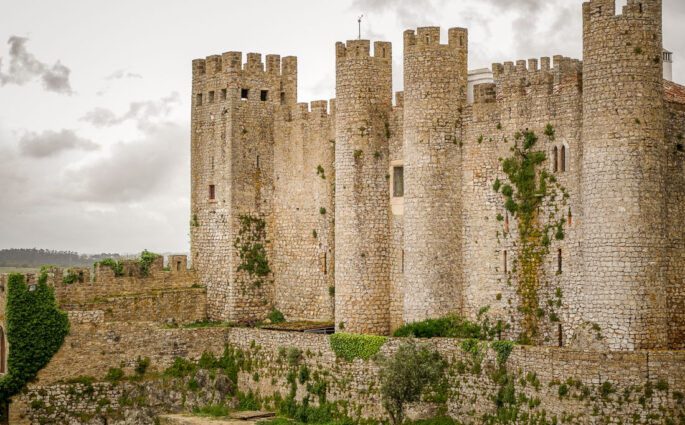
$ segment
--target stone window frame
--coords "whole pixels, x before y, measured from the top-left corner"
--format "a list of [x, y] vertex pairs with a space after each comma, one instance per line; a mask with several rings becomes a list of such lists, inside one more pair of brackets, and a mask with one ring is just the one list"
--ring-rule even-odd
[[570, 147], [567, 141], [564, 140], [559, 143], [551, 146], [549, 151], [550, 167], [550, 172], [554, 173], [558, 175], [566, 173], [570, 171]]
[[[389, 174], [390, 178], [388, 179], [389, 183], [389, 187], [390, 203], [391, 211], [393, 215], [404, 215], [404, 196], [400, 197], [394, 197], [394, 167], [404, 167], [404, 160], [394, 160], [390, 161]], [[404, 195], [406, 195], [406, 185], [405, 187]]]

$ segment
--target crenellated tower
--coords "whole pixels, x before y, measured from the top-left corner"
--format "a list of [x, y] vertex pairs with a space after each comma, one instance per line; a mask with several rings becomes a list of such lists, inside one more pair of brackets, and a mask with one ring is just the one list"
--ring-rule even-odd
[[335, 190], [335, 320], [337, 330], [352, 333], [366, 333], [385, 334], [389, 332], [389, 273], [388, 242], [389, 189], [386, 177], [388, 166], [388, 132], [392, 95], [392, 60], [391, 43], [375, 41], [373, 56], [371, 56], [369, 40], [354, 40], [336, 44], [336, 87], [335, 148], [336, 179]]
[[268, 253], [272, 250], [267, 238], [273, 233], [271, 214], [273, 195], [273, 165], [274, 161], [273, 134], [274, 117], [279, 110], [295, 108], [297, 93], [297, 61], [295, 57], [266, 56], [266, 68], [259, 53], [249, 53], [244, 64], [241, 52], [229, 52], [193, 61], [191, 133], [191, 252], [193, 265], [199, 273], [199, 281], [208, 288], [208, 315], [213, 319], [249, 323], [264, 319], [268, 313], [271, 303], [271, 276], [249, 276], [239, 268], [243, 261], [235, 246], [244, 224], [239, 217], [246, 216], [265, 222], [265, 234], [260, 241], [238, 241], [240, 246], [246, 243], [265, 245]]
[[619, 350], [662, 348], [667, 346], [667, 313], [665, 295], [665, 174], [667, 147], [664, 141], [665, 124], [662, 67], [662, 0], [629, 0], [620, 15], [615, 15], [615, 0], [594, 0], [583, 4], [583, 104], [581, 201], [583, 205], [582, 226], [584, 238], [582, 244], [585, 278], [581, 284], [584, 301], [578, 305], [584, 320], [597, 323], [601, 328], [608, 348]]
[[440, 44], [440, 27], [426, 27], [404, 32], [404, 167], [405, 184], [404, 203], [404, 237], [405, 265], [404, 322], [411, 322], [461, 311], [463, 275], [461, 255], [462, 236], [461, 155], [456, 138], [461, 111], [466, 102], [468, 39], [467, 29], [449, 28], [447, 44]]

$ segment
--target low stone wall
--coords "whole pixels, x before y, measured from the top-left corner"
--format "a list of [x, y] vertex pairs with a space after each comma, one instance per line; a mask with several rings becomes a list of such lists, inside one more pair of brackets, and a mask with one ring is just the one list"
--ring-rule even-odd
[[103, 321], [109, 322], [116, 321], [130, 322], [139, 321], [146, 321], [161, 322], [172, 321], [179, 324], [191, 323], [206, 318], [206, 290], [202, 288], [183, 288], [185, 289], [167, 290], [135, 295], [110, 296], [81, 303], [63, 303], [60, 308], [71, 312], [78, 311], [103, 311]]
[[[102, 379], [109, 367], [122, 365], [127, 374], [132, 374], [138, 356], [151, 358], [149, 372], [161, 372], [171, 364], [176, 356], [196, 360], [205, 350], [220, 355], [226, 343], [240, 349], [248, 360], [238, 376], [238, 388], [245, 392], [252, 390], [263, 397], [271, 397], [277, 391], [285, 398], [292, 387], [286, 377], [306, 365], [310, 374], [325, 383], [327, 400], [340, 403], [351, 417], [385, 418], [377, 378], [378, 367], [373, 360], [348, 362], [337, 357], [330, 347], [329, 336], [238, 328], [163, 329], [152, 323], [114, 323], [74, 325], [63, 346], [47, 367], [40, 371], [37, 382], [29, 385], [27, 394], [49, 391], [61, 380], [87, 375]], [[513, 382], [514, 407], [520, 411], [517, 423], [531, 423], [544, 417], [549, 424], [553, 421], [584, 424], [607, 423], [682, 423], [685, 416], [683, 397], [685, 390], [685, 351], [596, 352], [544, 347], [515, 346], [506, 362], [508, 374]], [[430, 397], [434, 402], [417, 404], [410, 409], [414, 416], [430, 416], [445, 413], [464, 423], [480, 423], [483, 415], [498, 412], [494, 400], [501, 387], [493, 378], [496, 368], [496, 353], [483, 342], [478, 354], [464, 351], [455, 339], [434, 339], [425, 341], [438, 350], [448, 365], [444, 380]], [[299, 365], [291, 365], [282, 353], [295, 346], [303, 353]], [[11, 409], [16, 418], [20, 410], [27, 417], [31, 409], [21, 398]], [[379, 352], [388, 355], [395, 350], [401, 340], [390, 338]], [[296, 391], [296, 399], [301, 400], [309, 394], [308, 385], [299, 384]], [[310, 402], [315, 403], [317, 398], [311, 395]]]

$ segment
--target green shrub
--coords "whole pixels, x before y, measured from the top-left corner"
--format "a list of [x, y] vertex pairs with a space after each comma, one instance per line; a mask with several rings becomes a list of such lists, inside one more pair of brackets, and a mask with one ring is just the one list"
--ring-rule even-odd
[[142, 276], [148, 276], [152, 262], [161, 256], [158, 254], [148, 251], [146, 249], [141, 252], [140, 258], [140, 268]]
[[268, 317], [271, 323], [276, 324], [284, 323], [286, 320], [282, 312], [274, 308], [273, 307]]
[[260, 410], [262, 405], [262, 404], [258, 397], [251, 390], [246, 394], [239, 392], [237, 394], [238, 404], [237, 409], [242, 411], [251, 410]]
[[222, 417], [227, 416], [231, 413], [231, 409], [222, 405], [209, 405], [193, 409], [193, 413], [197, 415], [217, 417]]
[[22, 274], [10, 274], [7, 279], [7, 295], [5, 311], [6, 336], [10, 347], [7, 362], [8, 369], [7, 374], [0, 379], [0, 405], [5, 405], [12, 396], [16, 394], [24, 387], [25, 383], [33, 379], [39, 370], [45, 366], [61, 346], [69, 330], [69, 324], [67, 314], [59, 311], [56, 305], [52, 287], [47, 287], [47, 274], [42, 272], [35, 291], [29, 291]]
[[176, 357], [173, 364], [164, 371], [164, 376], [180, 378], [184, 377], [192, 373], [196, 370], [196, 365], [189, 361], [180, 357]]
[[410, 323], [400, 327], [393, 332], [392, 337], [401, 337], [414, 336], [418, 338], [446, 337], [455, 338], [460, 338], [491, 339], [499, 334], [504, 327], [503, 321], [498, 320], [495, 326], [491, 326], [488, 318], [486, 314], [490, 306], [479, 309], [477, 317], [478, 322], [472, 322], [460, 316], [455, 315], [451, 315], [436, 319], [429, 319], [419, 322]]
[[389, 358], [380, 356], [378, 362], [380, 366], [378, 374], [383, 405], [389, 413], [392, 423], [396, 425], [402, 424], [404, 420], [404, 409], [406, 404], [418, 401], [425, 387], [435, 385], [443, 377], [444, 363], [439, 353], [430, 349], [425, 345], [417, 345], [413, 339], [409, 338], [400, 345], [395, 353]]
[[569, 389], [567, 385], [568, 384], [561, 384], [558, 389], [558, 393], [560, 398], [564, 396], [568, 395]]
[[89, 385], [93, 385], [91, 384], [97, 380], [94, 377], [90, 376], [82, 376], [80, 377], [73, 378], [66, 381], [64, 381], [68, 384], [76, 384]]
[[143, 376], [148, 368], [150, 363], [150, 359], [146, 357], [147, 358], [141, 358], [139, 355], [136, 360], [136, 362], [135, 373], [140, 376]]
[[299, 349], [295, 347], [289, 347], [287, 353], [287, 360], [289, 365], [292, 366], [297, 366], [299, 363], [302, 357], [302, 351]]
[[125, 374], [123, 370], [119, 368], [110, 367], [108, 372], [106, 376], [105, 375], [105, 380], [112, 382], [118, 382], [122, 380], [125, 376]]
[[75, 282], [79, 281], [80, 276], [74, 272], [73, 268], [68, 268], [67, 273], [63, 278], [63, 283], [67, 284], [71, 284]]
[[386, 341], [387, 337], [372, 335], [360, 335], [340, 333], [330, 334], [329, 341], [330, 347], [335, 352], [338, 357], [342, 357], [351, 362], [355, 358], [359, 358], [367, 360], [376, 354]]
[[497, 361], [500, 366], [505, 364], [514, 346], [514, 342], [510, 341], [492, 341], [490, 344], [492, 348], [497, 354]]
[[298, 375], [298, 379], [300, 383], [301, 384], [305, 384], [305, 382], [309, 381], [310, 376], [309, 375], [309, 370], [306, 365], [302, 365], [299, 370]]

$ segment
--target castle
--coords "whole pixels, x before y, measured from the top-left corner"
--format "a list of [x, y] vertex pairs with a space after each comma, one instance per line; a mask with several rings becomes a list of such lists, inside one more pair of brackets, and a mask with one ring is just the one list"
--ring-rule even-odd
[[402, 324], [454, 313], [474, 317], [483, 306], [490, 306], [489, 316], [506, 318], [513, 336], [521, 327], [518, 222], [492, 185], [507, 182], [501, 160], [511, 156], [515, 133], [532, 131], [539, 137], [536, 148], [547, 155], [541, 168], [553, 176], [565, 195], [562, 203], [544, 205], [564, 217], [564, 238], [553, 238], [541, 263], [539, 297], [543, 319], [537, 336], [541, 345], [571, 345], [590, 324], [601, 332], [605, 349], [685, 348], [685, 158], [682, 135], [685, 130], [685, 98], [682, 87], [662, 79], [662, 9], [661, 0], [631, 0], [616, 16], [613, 0], [593, 0], [583, 5], [583, 61], [559, 56], [492, 64], [493, 82], [476, 84], [468, 103], [468, 30], [451, 27], [446, 43], [441, 43], [439, 27], [426, 27], [404, 32], [404, 91], [392, 95], [392, 44], [359, 40], [335, 44], [336, 99], [297, 104], [297, 58], [267, 55], [265, 68], [260, 54], [249, 53], [244, 64], [239, 51], [193, 60], [191, 151], [192, 155], [191, 260], [208, 292], [208, 313], [211, 318], [248, 323], [263, 320], [274, 307], [291, 320], [334, 320], [337, 332], [387, 334]]

